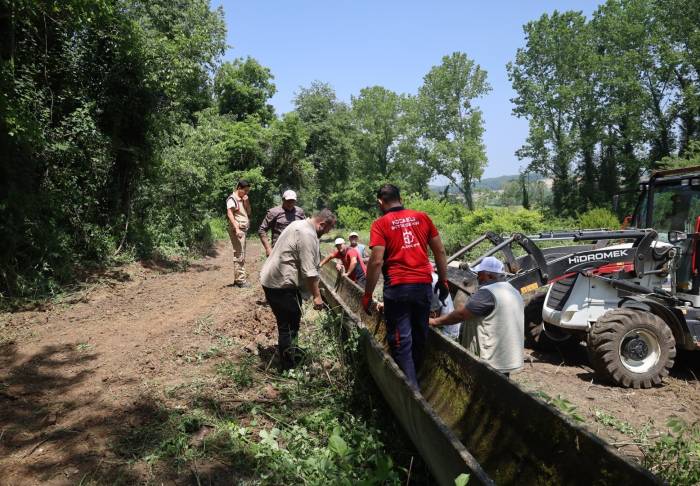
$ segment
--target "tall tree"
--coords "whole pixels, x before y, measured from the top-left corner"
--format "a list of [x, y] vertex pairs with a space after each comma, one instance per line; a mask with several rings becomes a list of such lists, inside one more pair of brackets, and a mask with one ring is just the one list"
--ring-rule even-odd
[[487, 163], [487, 159], [482, 138], [484, 130], [481, 110], [474, 104], [475, 100], [487, 94], [491, 89], [487, 81], [487, 73], [464, 53], [456, 52], [448, 56], [444, 56], [440, 65], [433, 67], [425, 77], [416, 100], [420, 126], [420, 137], [418, 141], [425, 149], [428, 164], [435, 173], [447, 177], [459, 190], [469, 208], [473, 210], [472, 183], [480, 178]]
[[672, 67], [677, 89], [677, 94], [672, 107], [679, 121], [678, 154], [683, 157], [692, 141], [700, 139], [700, 31], [698, 27], [700, 23], [700, 10], [696, 0], [655, 0], [654, 18], [658, 24], [660, 43], [659, 55], [666, 58]]
[[346, 187], [356, 158], [353, 142], [354, 134], [349, 107], [336, 99], [335, 91], [330, 85], [316, 81], [306, 88], [300, 88], [294, 100], [297, 113], [305, 125], [308, 134], [305, 155], [316, 171], [316, 185], [319, 190], [315, 206], [335, 206], [337, 197]]
[[266, 171], [266, 175], [269, 179], [277, 181], [280, 192], [290, 188], [298, 190], [302, 202], [313, 202], [313, 199], [308, 197], [308, 190], [314, 191], [313, 185], [315, 178], [315, 170], [312, 164], [306, 159], [305, 154], [308, 133], [298, 114], [291, 111], [271, 124], [268, 136], [269, 144], [269, 161]]
[[358, 96], [351, 97], [352, 119], [357, 131], [357, 147], [363, 176], [382, 179], [389, 176], [390, 168], [400, 130], [400, 126], [403, 109], [402, 97], [392, 91], [380, 86], [373, 86], [361, 90]]
[[640, 124], [642, 141], [646, 146], [648, 165], [670, 155], [675, 149], [673, 100], [676, 91], [674, 82], [673, 61], [662, 47], [662, 28], [657, 18], [653, 0], [609, 0], [595, 12], [593, 22], [599, 41], [600, 48], [606, 60], [603, 75], [618, 96], [609, 100], [617, 113], [634, 112], [634, 119], [616, 120], [617, 124], [623, 124], [628, 131], [636, 131], [635, 125]]
[[250, 116], [257, 116], [264, 126], [274, 118], [274, 108], [267, 102], [276, 93], [276, 86], [272, 81], [274, 77], [269, 68], [263, 66], [255, 59], [248, 57], [244, 59], [238, 59], [223, 64], [216, 74], [214, 86], [220, 113], [232, 115], [236, 120], [241, 121]]
[[192, 121], [194, 111], [206, 107], [210, 99], [208, 77], [223, 51], [225, 34], [222, 11], [211, 11], [208, 0], [188, 0], [175, 3], [159, 0], [145, 3], [134, 0], [106, 0], [98, 2], [17, 0], [10, 3], [10, 17], [5, 2], [1, 8], [0, 96], [0, 206], [0, 293], [34, 292], [40, 281], [48, 291], [54, 283], [63, 281], [85, 262], [105, 262], [127, 235], [135, 239], [143, 234], [131, 230], [143, 226], [143, 212], [133, 210], [134, 195], [160, 172], [158, 152], [170, 141], [170, 135], [179, 121]]
[[[512, 101], [515, 105], [513, 111], [516, 116], [527, 118], [529, 122], [529, 134], [524, 146], [516, 152], [520, 159], [531, 158], [530, 169], [549, 175], [553, 178], [553, 204], [556, 212], [571, 211], [575, 204], [571, 169], [576, 153], [582, 148], [577, 130], [595, 122], [580, 112], [587, 112], [591, 105], [579, 94], [584, 80], [578, 68], [588, 56], [586, 45], [586, 20], [580, 12], [570, 12], [560, 13], [555, 11], [525, 25], [526, 46], [517, 50], [515, 61], [507, 66], [509, 76], [517, 95]], [[586, 151], [591, 151], [591, 141], [586, 141]]]

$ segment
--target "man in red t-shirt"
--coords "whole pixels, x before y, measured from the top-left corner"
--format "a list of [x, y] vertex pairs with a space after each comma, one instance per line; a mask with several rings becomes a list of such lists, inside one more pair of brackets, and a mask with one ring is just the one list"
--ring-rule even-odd
[[447, 262], [443, 244], [435, 226], [426, 213], [403, 208], [399, 191], [395, 185], [387, 184], [378, 189], [377, 198], [379, 206], [384, 215], [372, 223], [369, 246], [373, 250], [367, 267], [367, 281], [361, 306], [370, 314], [373, 292], [376, 286], [381, 268], [384, 279], [383, 297], [388, 342], [392, 355], [412, 386], [418, 388], [416, 370], [420, 368], [429, 328], [428, 323], [432, 294], [432, 266], [428, 257], [428, 246], [433, 251], [439, 280], [435, 288], [443, 302], [449, 294], [447, 279]]
[[352, 247], [346, 246], [344, 238], [337, 238], [335, 241], [336, 250], [327, 256], [321, 261], [320, 266], [324, 265], [329, 261], [334, 258], [340, 259], [342, 263], [337, 265], [337, 269], [354, 282], [364, 288], [366, 281], [366, 267], [357, 249]]

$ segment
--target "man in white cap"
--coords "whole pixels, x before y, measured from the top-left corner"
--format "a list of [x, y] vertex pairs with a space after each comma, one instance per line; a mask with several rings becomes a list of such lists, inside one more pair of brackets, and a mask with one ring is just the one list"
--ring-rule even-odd
[[358, 252], [362, 260], [366, 265], [369, 256], [365, 254], [365, 248], [366, 248], [364, 244], [359, 243], [359, 237], [358, 233], [353, 231], [348, 236], [350, 247], [355, 248]]
[[342, 263], [336, 265], [337, 270], [354, 282], [364, 288], [366, 281], [366, 267], [357, 249], [347, 246], [343, 238], [336, 238], [335, 242], [336, 250], [327, 256], [321, 261], [320, 266], [324, 265], [334, 258], [339, 259]]
[[478, 274], [479, 290], [472, 295], [463, 308], [456, 310], [445, 316], [429, 319], [430, 326], [440, 326], [465, 322], [462, 339], [462, 344], [469, 353], [484, 360], [495, 369], [507, 375], [523, 367], [524, 355], [524, 304], [520, 294], [512, 285], [502, 280], [505, 272], [503, 263], [494, 257], [486, 257], [472, 270]]
[[[305, 220], [305, 215], [303, 209], [296, 206], [297, 195], [295, 191], [291, 190], [286, 190], [282, 196], [282, 205], [269, 209], [258, 230], [258, 234], [265, 249], [266, 255], [270, 256], [272, 249], [283, 230], [291, 223], [298, 220]], [[271, 231], [271, 244], [268, 240], [267, 231]]]

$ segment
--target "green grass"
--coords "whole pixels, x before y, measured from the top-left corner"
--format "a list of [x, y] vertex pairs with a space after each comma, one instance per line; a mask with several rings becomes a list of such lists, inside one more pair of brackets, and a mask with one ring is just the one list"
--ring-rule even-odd
[[595, 421], [625, 435], [631, 439], [630, 443], [638, 446], [644, 454], [643, 465], [671, 486], [680, 486], [700, 484], [700, 421], [689, 424], [677, 417], [671, 417], [666, 424], [667, 432], [652, 438], [651, 433], [654, 428], [653, 421], [649, 421], [641, 427], [634, 426], [624, 420], [619, 419], [604, 410], [595, 410]]
[[228, 223], [225, 217], [217, 217], [209, 220], [207, 223], [209, 226], [211, 234], [213, 240], [225, 240], [229, 238], [228, 231]]
[[543, 400], [547, 403], [555, 407], [576, 422], [582, 423], [586, 421], [580, 414], [576, 407], [567, 399], [558, 394], [556, 398], [551, 397], [543, 391], [539, 390], [533, 393], [533, 395]]
[[[356, 338], [341, 344], [336, 339], [340, 324], [336, 316], [307, 310], [300, 344], [307, 350], [306, 365], [283, 373], [266, 370], [260, 358], [250, 354], [236, 360], [226, 360], [215, 366], [215, 374], [199, 386], [181, 384], [164, 391], [164, 396], [179, 405], [168, 405], [157, 400], [144, 407], [146, 419], [138, 426], [127, 428], [115, 445], [115, 453], [133, 462], [143, 462], [155, 471], [168, 467], [184, 474], [209, 461], [227, 466], [232, 484], [266, 485], [289, 484], [400, 484], [407, 471], [398, 466], [386, 450], [378, 424], [387, 425], [386, 417], [378, 417], [368, 403], [366, 390], [357, 394], [364, 375], [358, 380], [347, 354], [356, 344]], [[275, 390], [276, 398], [262, 398], [271, 387]], [[357, 409], [360, 402], [366, 408]], [[412, 478], [417, 476], [415, 465]]]
[[254, 371], [255, 364], [257, 360], [255, 356], [251, 355], [245, 355], [237, 362], [227, 361], [216, 366], [217, 373], [222, 377], [231, 381], [239, 389], [247, 388], [253, 385], [255, 380]]

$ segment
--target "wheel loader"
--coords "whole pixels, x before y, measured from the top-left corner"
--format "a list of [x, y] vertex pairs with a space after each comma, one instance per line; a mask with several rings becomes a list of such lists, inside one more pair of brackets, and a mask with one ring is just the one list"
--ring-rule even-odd
[[[553, 232], [534, 235], [515, 234], [505, 237], [490, 232], [472, 242], [450, 257], [449, 279], [457, 302], [474, 291], [475, 277], [470, 269], [486, 256], [498, 254], [505, 262], [508, 281], [521, 292], [526, 302], [526, 341], [530, 346], [544, 348], [585, 342], [591, 365], [599, 377], [622, 387], [645, 388], [660, 385], [672, 367], [678, 350], [700, 350], [700, 166], [681, 169], [657, 171], [641, 184], [638, 203], [626, 229], [614, 230], [603, 229]], [[471, 262], [457, 260], [489, 244], [489, 249]]]

